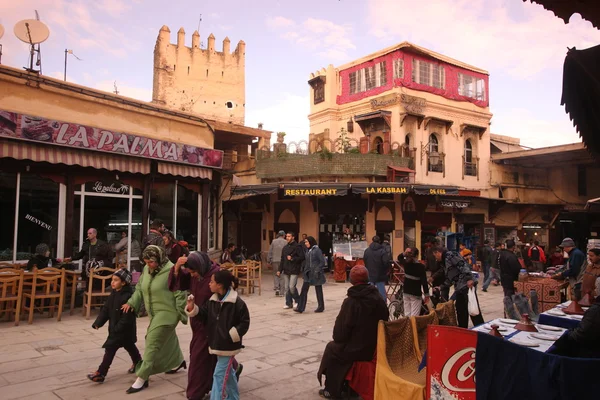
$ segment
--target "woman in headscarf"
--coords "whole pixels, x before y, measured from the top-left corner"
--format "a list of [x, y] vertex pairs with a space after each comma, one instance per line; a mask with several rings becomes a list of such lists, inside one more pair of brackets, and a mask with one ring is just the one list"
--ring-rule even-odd
[[[193, 252], [187, 257], [180, 257], [177, 261], [169, 276], [169, 290], [174, 291], [189, 291], [192, 296], [196, 305], [200, 308], [207, 302], [212, 295], [209, 285], [212, 275], [220, 270], [219, 266], [211, 261], [206, 252]], [[217, 359], [215, 355], [209, 354], [208, 333], [205, 326], [201, 321], [198, 315], [190, 318], [193, 336], [190, 345], [190, 366], [188, 374], [188, 384], [186, 394], [188, 399], [202, 399], [212, 389], [212, 379]], [[238, 377], [242, 367], [235, 362], [233, 366]]]
[[137, 312], [143, 300], [150, 320], [147, 330], [143, 360], [134, 368], [137, 379], [126, 393], [133, 393], [138, 392], [147, 387], [149, 376], [185, 367], [185, 361], [182, 354], [175, 329], [179, 321], [187, 325], [187, 316], [185, 312], [186, 298], [186, 293], [181, 291], [171, 292], [168, 287], [168, 279], [173, 265], [166, 256], [164, 250], [157, 246], [151, 244], [143, 251], [142, 256], [145, 266], [137, 284], [135, 292], [128, 302], [121, 307], [124, 312]]

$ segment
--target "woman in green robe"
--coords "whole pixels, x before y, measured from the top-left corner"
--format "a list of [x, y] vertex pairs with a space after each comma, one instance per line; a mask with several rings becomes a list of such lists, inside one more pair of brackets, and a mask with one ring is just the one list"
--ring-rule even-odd
[[184, 359], [175, 330], [179, 321], [187, 325], [187, 316], [184, 310], [187, 298], [186, 293], [181, 291], [171, 292], [168, 287], [168, 280], [173, 263], [169, 261], [163, 249], [157, 246], [150, 245], [143, 251], [142, 258], [146, 264], [136, 286], [135, 292], [128, 302], [122, 306], [123, 312], [137, 312], [143, 300], [150, 320], [145, 339], [145, 348], [143, 359], [135, 368], [137, 379], [126, 393], [134, 393], [148, 387], [148, 380], [151, 375], [167, 372], [185, 365]]

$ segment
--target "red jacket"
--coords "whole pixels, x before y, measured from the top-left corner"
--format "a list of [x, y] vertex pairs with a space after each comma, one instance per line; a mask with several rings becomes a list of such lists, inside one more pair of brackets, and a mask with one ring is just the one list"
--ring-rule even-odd
[[535, 245], [531, 247], [530, 247], [528, 251], [528, 256], [531, 260], [532, 254], [532, 250], [536, 247], [539, 252], [539, 262], [546, 263], [546, 258], [544, 250], [539, 246], [535, 246]]

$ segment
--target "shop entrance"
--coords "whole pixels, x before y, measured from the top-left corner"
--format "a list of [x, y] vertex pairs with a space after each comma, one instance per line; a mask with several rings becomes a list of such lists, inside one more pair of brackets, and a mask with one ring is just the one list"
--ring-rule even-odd
[[241, 224], [241, 238], [240, 245], [246, 247], [248, 257], [261, 251], [261, 229], [262, 213], [242, 213]]
[[[130, 269], [132, 261], [135, 265], [139, 260], [142, 236], [142, 193], [128, 185], [111, 183], [109, 187], [101, 181], [82, 185], [81, 190], [75, 192], [73, 250], [78, 251], [82, 247], [88, 228], [95, 228], [98, 232], [98, 238], [107, 242], [113, 251], [115, 266], [126, 266]], [[127, 250], [115, 249], [115, 245], [120, 242], [124, 234], [127, 239]]]

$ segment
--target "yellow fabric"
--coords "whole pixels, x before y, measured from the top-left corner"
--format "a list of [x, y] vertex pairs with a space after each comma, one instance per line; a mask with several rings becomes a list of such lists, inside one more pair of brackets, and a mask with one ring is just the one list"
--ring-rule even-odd
[[374, 400], [389, 400], [393, 399], [414, 400], [425, 400], [426, 380], [426, 370], [418, 372], [419, 363], [415, 353], [413, 327], [409, 318], [403, 318], [392, 322], [380, 321], [378, 327], [377, 358], [377, 364], [375, 382]]
[[427, 348], [427, 329], [428, 325], [438, 325], [438, 318], [436, 313], [433, 309], [428, 315], [413, 317], [411, 317], [411, 323], [413, 330], [413, 334], [414, 346], [417, 359], [419, 363], [421, 362], [424, 354]]
[[450, 299], [450, 301], [443, 303], [438, 304], [435, 310], [438, 317], [438, 325], [449, 326], [458, 326], [454, 301]]

